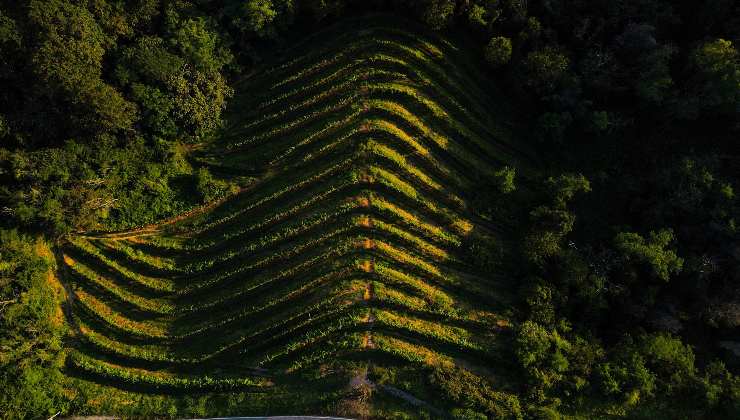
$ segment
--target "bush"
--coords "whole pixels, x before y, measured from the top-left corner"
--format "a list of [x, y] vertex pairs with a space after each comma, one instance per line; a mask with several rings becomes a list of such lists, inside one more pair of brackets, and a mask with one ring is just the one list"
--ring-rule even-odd
[[429, 376], [430, 383], [434, 386], [453, 404], [469, 408], [465, 410], [453, 410], [454, 418], [475, 419], [479, 418], [481, 412], [487, 414], [488, 418], [505, 419], [523, 419], [519, 400], [515, 395], [490, 389], [489, 384], [479, 377], [464, 369], [457, 367], [436, 367]]
[[508, 194], [512, 192], [516, 189], [515, 180], [516, 173], [516, 169], [508, 166], [504, 166], [504, 167], [494, 173], [494, 180], [498, 190], [503, 194]]
[[197, 182], [196, 184], [198, 192], [204, 202], [212, 201], [225, 196], [229, 189], [229, 185], [224, 181], [216, 179], [213, 176], [206, 168], [200, 168], [196, 174]]

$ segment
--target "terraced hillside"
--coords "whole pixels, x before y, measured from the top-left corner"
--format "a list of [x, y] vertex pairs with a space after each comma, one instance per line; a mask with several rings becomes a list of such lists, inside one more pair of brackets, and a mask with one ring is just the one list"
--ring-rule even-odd
[[[230, 124], [213, 144], [199, 152], [199, 161], [223, 177], [249, 176], [255, 180], [235, 195], [170, 222], [129, 232], [73, 235], [60, 249], [64, 277], [71, 288], [76, 339], [69, 369], [84, 379], [116, 387], [168, 394], [186, 391], [243, 390], [268, 394], [302, 372], [345, 366], [345, 380], [368, 368], [400, 366], [420, 371], [429, 366], [457, 366], [495, 385], [506, 364], [507, 309], [511, 287], [504, 272], [484, 272], [467, 245], [479, 237], [494, 237], [505, 245], [510, 227], [502, 221], [478, 216], [469, 203], [482, 175], [493, 177], [505, 166], [516, 168], [518, 179], [528, 177], [528, 153], [514, 138], [505, 105], [482, 92], [480, 76], [459, 47], [386, 18], [345, 22], [294, 47], [288, 55], [306, 51], [300, 58], [278, 64], [244, 80], [230, 109]], [[400, 377], [387, 379], [387, 386], [402, 388]]]

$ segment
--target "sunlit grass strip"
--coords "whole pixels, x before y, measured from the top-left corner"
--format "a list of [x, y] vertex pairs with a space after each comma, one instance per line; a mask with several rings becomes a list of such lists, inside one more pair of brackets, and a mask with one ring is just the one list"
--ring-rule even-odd
[[453, 358], [436, 352], [423, 346], [417, 345], [376, 331], [373, 335], [373, 340], [377, 349], [406, 361], [432, 367], [439, 366], [452, 367], [456, 366]]
[[82, 290], [75, 290], [76, 300], [87, 312], [100, 319], [113, 328], [135, 336], [157, 338], [165, 338], [168, 336], [166, 323], [152, 321], [140, 322], [129, 319], [113, 309], [95, 296], [88, 293]]
[[471, 334], [463, 328], [446, 325], [438, 322], [433, 322], [400, 314], [390, 310], [374, 310], [376, 322], [396, 329], [405, 330], [421, 335], [431, 337], [439, 341], [454, 345], [462, 348], [480, 351], [484, 350], [479, 343], [476, 342]]
[[299, 306], [297, 311], [278, 317], [273, 317], [263, 320], [259, 328], [246, 335], [241, 336], [236, 340], [221, 348], [216, 353], [220, 353], [251, 340], [253, 341], [253, 346], [248, 346], [240, 350], [240, 354], [244, 354], [254, 352], [254, 347], [264, 347], [268, 344], [267, 353], [263, 352], [258, 360], [272, 359], [268, 354], [282, 353], [286, 345], [270, 344], [286, 337], [294, 336], [297, 330], [308, 328], [308, 333], [317, 329], [316, 325], [328, 320], [329, 324], [338, 322], [336, 318], [331, 318], [336, 315], [352, 318], [354, 313], [358, 311], [353, 298], [358, 295], [359, 289], [352, 287], [351, 288], [328, 294], [326, 298], [309, 306]]
[[[202, 352], [197, 355], [186, 356], [187, 351], [174, 353], [167, 347], [156, 345], [140, 345], [126, 344], [113, 340], [90, 329], [84, 322], [78, 321], [84, 338], [101, 350], [127, 358], [158, 362], [183, 363], [193, 364], [202, 362], [214, 357], [221, 352], [242, 342], [247, 338], [239, 339], [230, 344], [224, 345], [219, 349], [209, 352]], [[278, 299], [265, 302], [259, 306], [255, 305], [221, 319], [204, 322], [201, 327], [194, 327], [185, 334], [179, 335], [175, 332], [170, 338], [175, 341], [171, 348], [188, 350], [191, 346], [181, 344], [176, 340], [190, 339], [207, 331], [220, 329], [238, 320], [260, 312], [273, 306], [288, 302], [320, 285], [334, 278], [341, 278], [350, 275], [352, 270], [345, 268], [338, 271], [333, 271], [322, 276], [316, 278], [289, 293], [281, 295]], [[249, 336], [255, 336], [271, 326], [269, 325], [261, 330], [250, 333]], [[331, 301], [341, 298], [336, 296], [328, 300]], [[317, 310], [317, 306], [313, 306], [308, 310]]]
[[140, 274], [132, 271], [106, 256], [97, 248], [92, 245], [83, 238], [75, 236], [71, 236], [67, 239], [71, 245], [96, 258], [106, 266], [118, 273], [124, 278], [131, 282], [142, 286], [153, 291], [164, 292], [173, 292], [175, 288], [174, 282], [169, 279], [146, 276]]
[[[477, 112], [480, 108], [488, 108], [491, 99], [483, 99], [483, 96], [475, 95], [475, 99], [469, 94], [478, 93], [477, 84], [469, 78], [466, 73], [460, 72], [456, 65], [457, 55], [448, 58], [442, 49], [427, 39], [378, 23], [378, 26], [363, 30], [360, 35], [356, 33], [345, 43], [342, 51], [334, 54], [331, 58], [320, 59], [320, 55], [328, 55], [337, 43], [332, 42], [331, 46], [323, 49], [314, 54], [308, 54], [279, 67], [286, 71], [298, 63], [315, 60], [325, 63], [335, 63], [339, 60], [351, 56], [354, 51], [364, 51], [375, 48], [393, 56], [404, 57], [408, 64], [418, 71], [418, 66], [423, 66], [428, 74], [434, 74], [437, 89], [440, 89], [440, 82], [448, 85], [452, 91], [463, 95], [474, 104]], [[456, 49], [444, 40], [435, 40], [445, 45], [446, 49]], [[291, 74], [299, 77], [296, 72], [302, 73], [307, 69], [301, 68], [299, 70], [293, 69]], [[461, 84], [449, 75], [453, 74], [465, 83]], [[485, 126], [490, 126], [491, 122], [489, 118], [485, 118]], [[497, 132], [501, 133], [501, 127], [495, 127]], [[350, 38], [351, 33], [345, 33], [344, 36]], [[285, 77], [277, 78], [285, 82]], [[428, 75], [425, 80], [429, 79]]]
[[[392, 41], [382, 40], [373, 40], [368, 42], [353, 43], [346, 48], [353, 50], [358, 49], [358, 57], [344, 67], [345, 71], [355, 66], [357, 62], [362, 62], [367, 67], [380, 70], [388, 66], [394, 66], [402, 69], [424, 84], [433, 88], [439, 98], [447, 102], [470, 122], [486, 132], [487, 128], [450, 94], [437, 81], [430, 78], [418, 65], [420, 63], [412, 63], [397, 56], [409, 55], [408, 47], [398, 45]], [[397, 74], [397, 80], [407, 80], [406, 74]], [[371, 51], [378, 50], [379, 52], [366, 54], [361, 46]], [[413, 55], [414, 59], [418, 60], [419, 56]], [[275, 98], [268, 103], [274, 104]], [[457, 93], [466, 93], [458, 89]], [[287, 99], [288, 96], [279, 95]], [[316, 82], [306, 81], [311, 84]]]
[[101, 288], [121, 302], [132, 306], [146, 312], [151, 312], [157, 314], [172, 314], [175, 308], [170, 300], [166, 299], [162, 299], [146, 298], [132, 293], [125, 289], [120, 287], [108, 278], [99, 274], [79, 261], [76, 261], [75, 264], [68, 266], [68, 269], [74, 272], [91, 283]]
[[448, 294], [429, 284], [417, 277], [398, 270], [383, 262], [376, 262], [375, 267], [375, 273], [384, 280], [383, 282], [400, 285], [416, 290], [423, 296], [426, 301], [445, 313], [452, 315], [455, 314], [454, 301]]
[[[278, 360], [285, 358], [290, 354], [309, 347], [318, 341], [332, 336], [336, 336], [341, 331], [361, 325], [365, 323], [364, 311], [360, 308], [354, 308], [353, 310], [340, 317], [333, 320], [327, 325], [322, 325], [321, 329], [312, 329], [298, 338], [272, 352], [266, 353], [258, 363], [259, 366], [268, 366], [276, 364]], [[296, 366], [294, 362], [294, 368], [300, 368], [300, 365]]]
[[173, 388], [185, 390], [206, 389], [225, 390], [243, 387], [262, 387], [270, 385], [269, 380], [262, 378], [212, 378], [208, 376], [180, 377], [160, 372], [154, 372], [120, 366], [92, 358], [74, 350], [69, 354], [69, 359], [74, 366], [82, 370], [113, 380], [134, 385], [140, 385], [144, 384], [158, 388]]
[[[340, 177], [328, 180], [328, 184], [321, 189], [311, 194], [309, 198], [304, 200], [291, 200], [285, 209], [282, 203], [275, 205], [274, 209], [264, 218], [248, 218], [239, 224], [237, 220], [229, 220], [228, 223], [234, 224], [233, 228], [224, 230], [226, 226], [220, 225], [213, 226], [208, 230], [203, 230], [197, 234], [191, 233], [192, 237], [174, 237], [159, 236], [160, 241], [154, 239], [147, 242], [148, 246], [156, 247], [161, 250], [174, 251], [190, 251], [191, 255], [180, 264], [182, 271], [193, 272], [209, 265], [208, 259], [213, 258], [212, 252], [222, 253], [222, 245], [245, 236], [251, 232], [277, 224], [313, 207], [318, 203], [323, 202], [339, 192], [356, 183], [347, 177]], [[218, 247], [218, 251], [211, 251], [213, 247]], [[217, 229], [225, 231], [213, 232]], [[187, 244], [182, 243], [187, 240]]]
[[[205, 321], [198, 325], [185, 326], [180, 338], [200, 334], [220, 327], [239, 319], [259, 312], [289, 300], [296, 296], [309, 292], [309, 286], [314, 287], [336, 278], [340, 274], [349, 274], [348, 268], [344, 268], [338, 271], [333, 271], [306, 282], [300, 286], [284, 294], [277, 299], [255, 302], [248, 306], [241, 307], [239, 311], [230, 313], [225, 317]], [[347, 243], [347, 245], [334, 248], [313, 258], [274, 274], [266, 274], [267, 279], [261, 281], [257, 284], [239, 288], [238, 290], [226, 292], [216, 299], [204, 302], [181, 307], [182, 313], [208, 310], [225, 301], [234, 299], [247, 294], [255, 289], [280, 280], [291, 275], [299, 274], [308, 269], [317, 262], [331, 258], [339, 258], [347, 254], [353, 247]]]
[[[274, 230], [245, 243], [237, 244], [237, 246], [220, 250], [219, 254], [200, 262], [195, 262], [188, 264], [189, 271], [196, 272], [204, 269], [269, 247], [318, 228], [332, 220], [336, 220], [360, 207], [359, 203], [344, 200], [339, 205], [328, 207], [326, 211], [317, 210], [305, 217], [292, 219], [281, 213], [270, 219], [269, 223], [279, 223], [284, 220], [285, 224], [276, 224]], [[268, 224], [263, 221], [261, 225]], [[247, 230], [252, 232], [254, 229]]]
[[409, 197], [425, 207], [429, 211], [440, 216], [447, 220], [451, 228], [461, 235], [467, 235], [472, 229], [472, 223], [465, 219], [459, 216], [454, 212], [427, 199], [410, 184], [404, 181], [396, 175], [389, 171], [379, 166], [372, 165], [367, 168], [368, 173], [373, 176], [373, 181], [378, 182]]
[[[235, 218], [249, 211], [294, 191], [299, 191], [316, 182], [336, 173], [342, 169], [346, 169], [352, 166], [355, 160], [354, 157], [349, 157], [334, 164], [314, 175], [307, 177], [300, 181], [294, 182], [274, 192], [243, 207], [227, 216], [211, 222], [204, 226], [199, 226], [195, 233], [203, 232], [227, 221]], [[347, 177], [347, 174], [339, 174], [339, 177]]]
[[[249, 219], [229, 230], [222, 232], [215, 238], [208, 237], [213, 233], [209, 231], [202, 232], [200, 237], [192, 238], [189, 250], [198, 253], [190, 257], [197, 260], [201, 258], [212, 258], [210, 248], [218, 246], [217, 253], [228, 252], [228, 248], [222, 245], [244, 237], [249, 233], [278, 224], [295, 216], [299, 213], [325, 201], [355, 183], [346, 177], [340, 177], [339, 179], [333, 180], [320, 191], [313, 194], [307, 200], [292, 200], [286, 210], [275, 204], [275, 210], [262, 219], [256, 217]], [[200, 267], [202, 262], [185, 263], [183, 268], [191, 272], [194, 267]]]
[[[456, 111], [465, 117], [466, 121], [475, 125], [484, 132], [488, 132], [489, 129], [485, 125], [454, 97], [449, 88], [443, 86], [443, 84], [429, 76], [427, 72], [418, 65], [402, 58], [403, 54], [399, 54], [395, 49], [400, 47], [394, 43], [383, 43], [383, 41], [379, 41], [388, 52], [374, 54], [367, 58], [374, 65], [380, 66], [390, 64], [400, 66], [412, 74], [412, 79], [434, 90], [435, 97], [449, 103]], [[455, 93], [465, 95], [467, 92], [462, 91], [455, 82], [447, 84], [453, 87]], [[401, 49], [405, 53], [409, 52], [405, 49]], [[423, 64], [430, 65], [427, 62]]]
[[433, 156], [429, 150], [410, 135], [390, 121], [381, 119], [372, 119], [367, 123], [374, 129], [387, 133], [402, 142], [408, 145], [420, 156], [429, 161], [432, 166], [446, 177], [452, 180], [457, 186], [466, 187], [470, 185], [469, 181], [465, 180], [456, 173]]
[[462, 199], [434, 180], [425, 173], [414, 166], [400, 153], [394, 149], [387, 146], [374, 140], [368, 140], [364, 146], [365, 150], [383, 157], [393, 162], [398, 167], [406, 171], [427, 187], [443, 194], [450, 200], [454, 202], [460, 207], [464, 207], [465, 205]]
[[301, 98], [300, 102], [286, 101], [282, 104], [279, 110], [271, 113], [261, 113], [258, 118], [252, 119], [246, 124], [241, 126], [239, 130], [252, 128], [272, 121], [275, 124], [283, 125], [293, 119], [300, 118], [307, 113], [312, 114], [311, 109], [305, 110], [312, 105], [316, 105], [326, 99], [331, 98], [336, 96], [341, 98], [341, 94], [348, 94], [356, 91], [366, 84], [366, 80], [373, 78], [403, 79], [406, 75], [380, 68], [368, 68], [366, 67], [348, 75], [339, 83], [333, 85], [307, 98]]
[[420, 258], [411, 255], [382, 241], [375, 240], [374, 243], [376, 249], [397, 261], [417, 268], [427, 273], [434, 275], [434, 276], [444, 278], [443, 272], [437, 267]]
[[448, 267], [434, 265], [404, 250], [393, 246], [382, 241], [376, 240], [374, 249], [393, 260], [425, 275], [429, 275], [431, 280], [443, 287], [450, 287], [458, 289], [463, 289], [467, 292], [484, 297], [491, 297], [495, 296], [495, 292], [490, 287], [483, 278], [458, 271]]
[[[452, 61], [437, 47], [428, 42], [417, 37], [413, 37], [427, 49], [434, 48], [439, 54], [433, 54], [434, 57], [430, 57], [421, 50], [412, 46], [406, 45], [398, 39], [382, 39], [379, 42], [406, 54], [410, 58], [416, 60], [419, 65], [424, 65], [429, 72], [440, 81], [448, 85], [455, 92], [466, 98], [466, 100], [477, 107], [485, 107], [485, 102], [481, 96], [476, 94], [480, 88], [464, 73], [459, 71], [456, 63]], [[409, 34], [405, 34], [400, 31], [394, 31], [391, 29], [388, 33], [394, 33], [408, 39]], [[450, 74], [454, 74], [460, 81], [456, 80]], [[464, 87], [463, 82], [469, 85]]]
[[450, 142], [448, 138], [438, 133], [432, 129], [423, 121], [404, 106], [395, 101], [384, 99], [366, 99], [365, 102], [369, 107], [375, 107], [388, 112], [401, 119], [439, 147], [454, 156], [460, 161], [465, 163], [471, 166], [480, 173], [487, 174], [493, 174], [493, 169], [486, 162], [482, 160], [475, 154], [467, 150], [462, 148], [454, 142]]
[[163, 362], [178, 363], [183, 361], [180, 358], [172, 354], [168, 348], [160, 345], [138, 345], [126, 344], [103, 335], [91, 328], [80, 319], [76, 319], [83, 339], [101, 351], [134, 360], [141, 360], [153, 362]]
[[374, 97], [387, 96], [403, 98], [407, 100], [395, 100], [398, 102], [408, 103], [409, 107], [416, 102], [416, 106], [427, 110], [437, 121], [439, 125], [445, 126], [453, 132], [466, 139], [486, 152], [490, 158], [499, 158], [501, 154], [509, 155], [510, 159], [514, 157], [509, 150], [494, 147], [493, 139], [485, 140], [471, 130], [465, 125], [461, 123], [452, 115], [445, 110], [436, 102], [428, 97], [418, 89], [404, 84], [390, 82], [388, 83], [376, 83], [368, 84], [368, 89], [375, 93]]
[[295, 96], [301, 97], [305, 97], [307, 93], [324, 87], [332, 82], [341, 78], [345, 74], [358, 67], [362, 67], [364, 63], [360, 60], [351, 60], [328, 74], [320, 74], [319, 78], [311, 80], [307, 83], [303, 83], [298, 87], [288, 91], [275, 95], [273, 90], [268, 91], [274, 94], [269, 99], [257, 104], [254, 112], [261, 112], [263, 109], [272, 107]]
[[452, 260], [452, 256], [447, 252], [431, 244], [416, 236], [409, 233], [404, 230], [376, 218], [375, 217], [372, 221], [374, 229], [382, 230], [403, 239], [412, 244], [423, 254], [430, 256], [435, 259], [442, 262]]
[[[450, 78], [448, 72], [442, 69], [438, 63], [443, 63], [455, 69], [455, 67], [441, 50], [431, 42], [417, 37], [410, 38], [408, 34], [395, 30], [391, 27], [380, 24], [374, 27], [365, 28], [359, 33], [350, 30], [339, 37], [350, 38], [347, 42], [332, 42], [330, 46], [316, 52], [305, 55], [266, 72], [266, 74], [273, 74], [277, 78], [282, 79], [273, 88], [297, 81], [311, 73], [316, 73], [332, 64], [355, 57], [365, 51], [381, 51], [394, 57], [401, 56], [414, 61], [415, 66], [423, 65], [439, 79], [448, 84], [455, 90], [467, 95], [469, 90]], [[314, 61], [314, 63], [299, 69], [293, 68], [303, 61]], [[286, 74], [292, 69], [291, 76], [279, 78], [280, 69]], [[465, 74], [455, 71], [456, 76], [465, 78]], [[340, 52], [331, 52], [337, 49], [336, 45], [342, 45]], [[399, 41], [399, 36], [403, 37], [404, 42]], [[416, 46], [406, 45], [410, 43], [417, 44]]]
[[227, 145], [227, 150], [233, 150], [264, 141], [277, 136], [283, 136], [287, 132], [294, 130], [298, 127], [312, 121], [322, 120], [322, 117], [339, 111], [344, 108], [351, 107], [355, 104], [360, 96], [360, 92], [351, 92], [341, 98], [337, 101], [292, 120], [289, 122], [235, 142], [232, 142]]
[[[177, 341], [170, 345], [174, 348], [181, 348], [194, 354], [190, 355], [165, 353], [158, 355], [146, 354], [150, 358], [163, 360], [178, 364], [191, 364], [200, 363], [216, 357], [222, 353], [260, 335], [278, 325], [284, 324], [299, 325], [292, 321], [305, 315], [306, 312], [315, 311], [323, 316], [328, 316], [335, 312], [340, 312], [344, 309], [335, 303], [342, 296], [335, 296], [308, 307], [302, 307], [300, 312], [287, 316], [285, 320], [275, 321], [274, 317], [263, 320], [262, 324], [266, 324], [253, 331], [246, 331], [238, 330], [225, 340], [220, 342], [212, 338], [205, 341], [191, 339], [182, 341], [194, 334], [178, 337], [172, 337]], [[142, 354], [141, 349], [128, 345], [125, 350], [117, 347], [107, 347], [108, 351], [116, 352], [120, 350], [131, 355]], [[207, 349], [203, 348], [204, 343], [213, 348]], [[324, 307], [329, 310], [322, 311]], [[193, 353], [197, 349], [197, 355]]]
[[[353, 104], [350, 112], [342, 118], [338, 119], [334, 119], [322, 125], [320, 129], [311, 133], [303, 137], [295, 144], [287, 148], [270, 161], [268, 165], [274, 165], [284, 160], [295, 152], [338, 130], [343, 127], [349, 125], [363, 113], [363, 110]], [[348, 139], [358, 131], [356, 126], [352, 131], [339, 139], [341, 141]], [[313, 159], [315, 154], [304, 155], [304, 162], [309, 159]]]
[[312, 346], [313, 348], [305, 354], [293, 359], [287, 367], [285, 372], [296, 372], [316, 365], [334, 360], [349, 351], [355, 350], [361, 346], [362, 342], [362, 336], [358, 333], [348, 333], [340, 334], [327, 337], [325, 342]]
[[418, 311], [433, 312], [430, 308], [430, 306], [426, 300], [422, 298], [404, 293], [386, 286], [380, 282], [373, 282], [373, 288], [374, 294], [373, 299], [382, 302], [389, 302], [402, 307]]
[[306, 250], [317, 246], [322, 243], [347, 233], [356, 226], [348, 223], [296, 246], [291, 246], [284, 250], [277, 251], [254, 262], [243, 264], [235, 268], [229, 268], [215, 275], [210, 276], [203, 280], [199, 280], [184, 287], [178, 291], [178, 295], [188, 295], [200, 290], [211, 287], [229, 278], [248, 270], [259, 268], [264, 268], [276, 261], [285, 259], [298, 254]]
[[387, 213], [395, 215], [409, 225], [419, 230], [440, 241], [448, 244], [454, 247], [460, 246], [461, 242], [458, 236], [430, 223], [425, 222], [418, 216], [398, 206], [376, 194], [373, 194], [370, 201], [370, 205], [382, 213]]
[[175, 274], [181, 272], [180, 268], [174, 259], [156, 256], [148, 254], [137, 249], [132, 248], [131, 243], [127, 240], [117, 240], [99, 239], [99, 243], [108, 249], [121, 253], [129, 261], [136, 264], [144, 265], [154, 271], [163, 271]]

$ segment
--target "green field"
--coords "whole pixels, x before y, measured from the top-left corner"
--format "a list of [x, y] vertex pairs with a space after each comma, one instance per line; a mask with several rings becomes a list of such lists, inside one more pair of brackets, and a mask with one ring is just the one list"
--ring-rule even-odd
[[[484, 89], [477, 68], [465, 49], [406, 22], [385, 17], [345, 21], [291, 48], [284, 55], [297, 58], [270, 64], [241, 81], [228, 110], [227, 128], [193, 154], [196, 160], [221, 178], [243, 182], [240, 192], [178, 218], [127, 232], [70, 234], [58, 251], [64, 282], [69, 285], [74, 334], [68, 364], [70, 374], [89, 384], [86, 409], [136, 414], [135, 401], [202, 400], [202, 414], [370, 413], [381, 417], [447, 411], [456, 406], [428, 381], [429, 372], [455, 372], [486, 384], [487, 392], [505, 408], [510, 367], [510, 308], [513, 291], [505, 272], [486, 271], [466, 258], [464, 244], [485, 236], [506, 244], [512, 227], [503, 220], [480, 217], [469, 203], [478, 183], [505, 167], [516, 168], [518, 178], [526, 180], [533, 168], [530, 151], [517, 138], [509, 107], [491, 88]], [[357, 392], [368, 380], [381, 385], [369, 401]], [[395, 389], [426, 402], [420, 407], [393, 393]]]

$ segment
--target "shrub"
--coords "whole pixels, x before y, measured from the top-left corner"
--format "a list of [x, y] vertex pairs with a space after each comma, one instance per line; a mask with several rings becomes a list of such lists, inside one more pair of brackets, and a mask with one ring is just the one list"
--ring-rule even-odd
[[224, 196], [228, 192], [229, 188], [228, 184], [224, 181], [216, 179], [213, 176], [206, 168], [200, 168], [198, 171], [196, 176], [197, 180], [197, 190], [203, 201], [208, 202]]
[[481, 378], [464, 369], [457, 367], [437, 367], [429, 374], [429, 381], [453, 404], [469, 407], [465, 410], [453, 410], [454, 418], [471, 419], [480, 418], [480, 412], [487, 414], [488, 418], [505, 419], [522, 419], [522, 414], [520, 404], [518, 399], [515, 395], [492, 390], [486, 382]]

